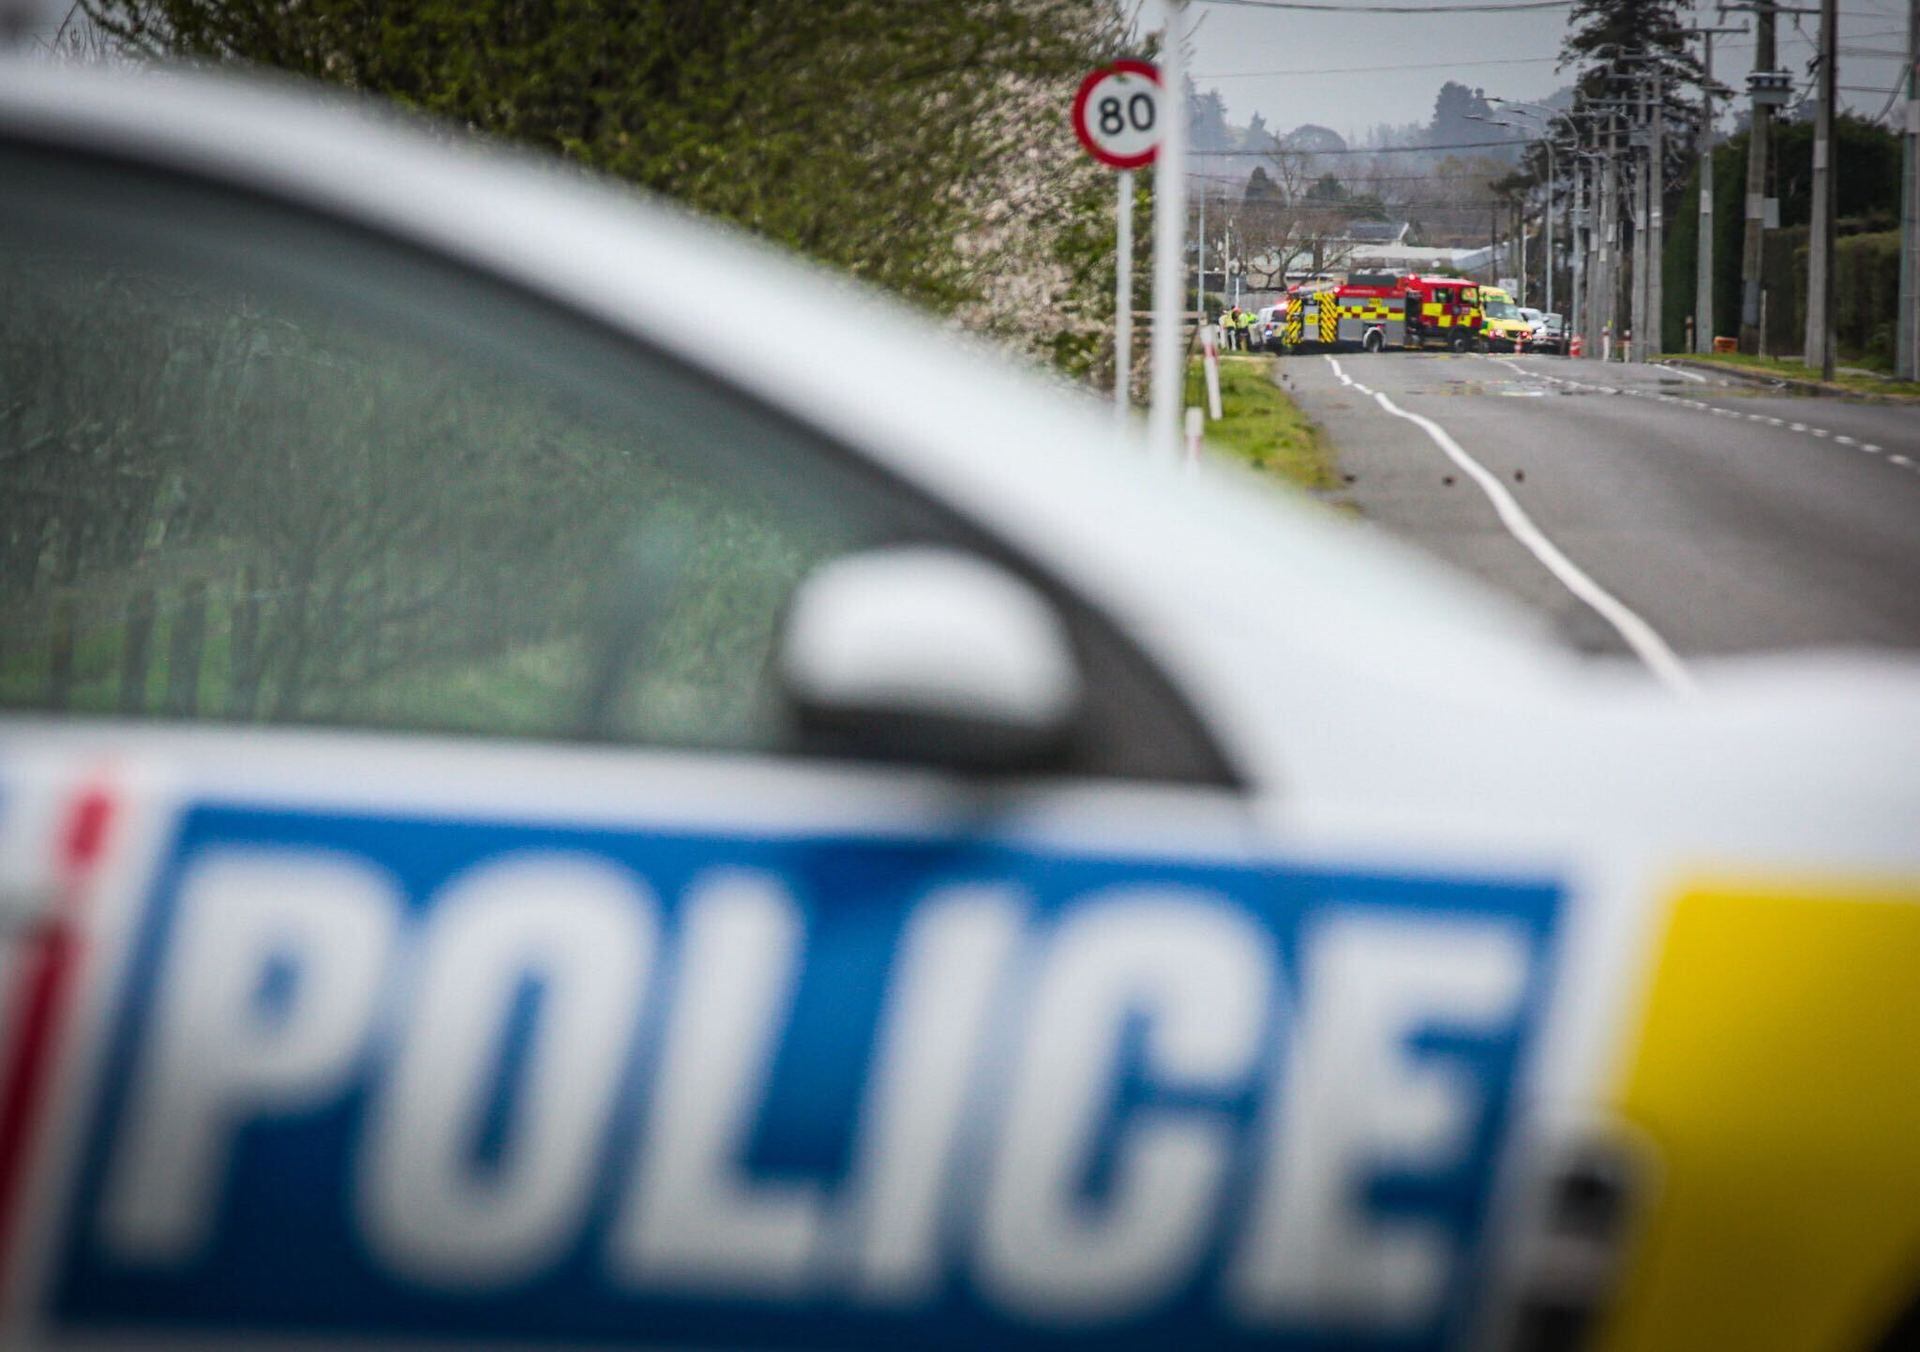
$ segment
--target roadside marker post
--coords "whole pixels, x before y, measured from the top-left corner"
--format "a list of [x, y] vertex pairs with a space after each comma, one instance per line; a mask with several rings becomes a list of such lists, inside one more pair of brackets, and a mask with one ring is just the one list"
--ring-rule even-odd
[[1132, 282], [1134, 169], [1148, 165], [1156, 159], [1160, 132], [1160, 77], [1156, 68], [1145, 62], [1124, 59], [1088, 73], [1078, 89], [1070, 117], [1077, 137], [1093, 158], [1118, 171], [1115, 306], [1115, 368], [1114, 391], [1116, 418], [1124, 428], [1129, 414], [1132, 359]]
[[1223, 417], [1221, 400], [1216, 327], [1204, 321], [1204, 317], [1200, 327], [1203, 355], [1203, 365], [1208, 403], [1208, 413], [1213, 420], [1218, 421]]

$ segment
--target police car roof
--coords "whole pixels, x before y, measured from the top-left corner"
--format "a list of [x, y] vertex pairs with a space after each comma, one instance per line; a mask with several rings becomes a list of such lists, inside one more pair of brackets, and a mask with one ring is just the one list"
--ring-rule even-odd
[[[349, 94], [286, 80], [155, 69], [108, 71], [11, 60], [0, 64], [0, 141], [131, 161], [255, 192], [463, 261], [645, 340], [803, 417], [825, 433], [939, 497], [1039, 559], [1116, 618], [1232, 728], [1234, 713], [1264, 723], [1273, 675], [1260, 650], [1291, 672], [1364, 673], [1392, 688], [1450, 691], [1478, 700], [1556, 684], [1574, 664], [1515, 608], [1375, 534], [1275, 492], [1250, 491], [1228, 467], [1176, 481], [1147, 457], [1135, 434], [1116, 435], [1111, 411], [960, 335], [929, 348], [925, 316], [744, 234], [573, 166], [456, 133]], [[688, 316], [769, 304], [805, 321], [805, 341], [760, 345], [746, 361]]]

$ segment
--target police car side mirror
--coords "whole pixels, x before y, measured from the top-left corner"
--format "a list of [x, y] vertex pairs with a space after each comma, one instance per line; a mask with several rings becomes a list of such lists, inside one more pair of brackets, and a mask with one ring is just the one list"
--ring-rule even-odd
[[1081, 678], [1066, 628], [1052, 605], [1024, 580], [983, 559], [954, 549], [915, 546], [880, 549], [828, 562], [802, 581], [788, 608], [778, 659], [781, 684], [803, 753], [841, 758], [914, 763], [970, 773], [1036, 771], [1058, 763], [1068, 743], [1081, 701]]

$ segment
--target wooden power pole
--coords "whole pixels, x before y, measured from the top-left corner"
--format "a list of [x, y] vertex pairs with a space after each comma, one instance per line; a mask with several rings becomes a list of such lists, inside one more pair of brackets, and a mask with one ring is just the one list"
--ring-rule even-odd
[[1819, 87], [1813, 155], [1813, 194], [1809, 251], [1809, 274], [1804, 351], [1805, 364], [1819, 369], [1823, 380], [1832, 381], [1835, 367], [1833, 311], [1834, 306], [1835, 188], [1834, 143], [1838, 38], [1838, 0], [1822, 0], [1819, 69]]
[[1910, 0], [1907, 55], [1903, 169], [1902, 228], [1899, 311], [1897, 323], [1897, 374], [1904, 380], [1920, 380], [1920, 0]]
[[[1760, 351], [1761, 298], [1765, 204], [1772, 115], [1772, 105], [1763, 101], [1756, 90], [1753, 103], [1748, 149], [1742, 265], [1741, 321], [1739, 347], [1743, 353], [1756, 354]], [[1776, 65], [1775, 8], [1771, 0], [1757, 0], [1757, 42], [1753, 69], [1756, 76], [1773, 71]]]

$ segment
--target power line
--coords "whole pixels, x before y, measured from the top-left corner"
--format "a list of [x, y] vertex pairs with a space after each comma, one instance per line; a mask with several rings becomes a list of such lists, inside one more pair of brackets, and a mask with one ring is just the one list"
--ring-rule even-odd
[[1442, 151], [1492, 148], [1519, 149], [1528, 144], [1523, 138], [1405, 147], [1371, 147], [1324, 150], [1278, 146], [1265, 150], [1235, 150], [1221, 151], [1192, 148], [1189, 153], [1197, 157], [1269, 157], [1292, 154], [1311, 156], [1412, 155]]
[[1415, 14], [1502, 13], [1570, 8], [1575, 0], [1510, 0], [1506, 3], [1441, 3], [1420, 5], [1313, 2], [1309, 0], [1198, 0], [1199, 3], [1222, 4], [1267, 9], [1322, 12], [1402, 15]]
[[[1311, 171], [1300, 181], [1312, 180], [1315, 184], [1331, 177], [1343, 187], [1362, 194], [1375, 186], [1401, 184], [1435, 184], [1445, 181], [1438, 173], [1392, 175], [1372, 175]], [[1185, 172], [1189, 178], [1203, 178], [1225, 183], [1244, 184], [1250, 181], [1251, 175], [1234, 169], [1189, 168]], [[1492, 181], [1511, 176], [1504, 173], [1468, 174], [1465, 178]], [[1277, 181], [1270, 180], [1277, 190], [1285, 185]]]
[[[1462, 200], [1435, 198], [1412, 199], [1383, 203], [1390, 213], [1431, 212], [1481, 213], [1492, 207], [1510, 208], [1514, 203], [1514, 198], [1500, 195], [1470, 197]], [[1336, 217], [1346, 214], [1337, 209], [1344, 203], [1271, 202], [1262, 204], [1282, 211]], [[1373, 219], [1349, 215], [1349, 220]]]
[[1480, 59], [1334, 68], [1325, 67], [1233, 72], [1194, 73], [1194, 80], [1285, 76], [1306, 76], [1369, 73], [1490, 66], [1501, 66], [1558, 63], [1559, 57], [1530, 58]]
[[[1345, 185], [1362, 188], [1378, 184], [1403, 183], [1429, 183], [1437, 180], [1437, 173], [1430, 172], [1421, 174], [1363, 175], [1350, 173], [1342, 180]], [[1186, 171], [1189, 177], [1199, 178], [1203, 177], [1219, 181], [1243, 184], [1248, 180], [1249, 175], [1237, 173], [1191, 169]], [[1329, 174], [1324, 176], [1341, 177]]]

